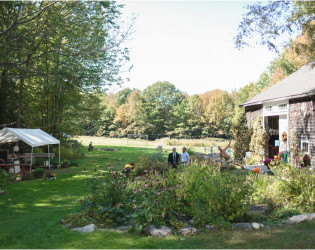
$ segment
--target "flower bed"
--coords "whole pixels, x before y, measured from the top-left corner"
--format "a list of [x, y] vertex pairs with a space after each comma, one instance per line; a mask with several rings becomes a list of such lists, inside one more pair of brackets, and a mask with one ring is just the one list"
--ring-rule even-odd
[[[207, 225], [213, 225], [223, 227], [230, 227], [230, 223], [249, 221], [257, 221], [264, 222], [280, 220], [297, 213], [310, 212], [314, 211], [315, 203], [314, 189], [315, 177], [311, 170], [298, 169], [282, 164], [274, 169], [275, 176], [257, 174], [240, 171], [225, 171], [221, 172], [218, 167], [205, 164], [195, 163], [184, 169], [171, 169], [162, 173], [143, 169], [143, 175], [133, 177], [122, 172], [113, 171], [111, 167], [104, 176], [88, 179], [88, 191], [85, 199], [80, 201], [81, 207], [80, 211], [66, 217], [65, 221], [75, 226], [82, 226], [93, 222], [100, 227], [106, 227], [110, 228], [122, 226], [129, 226], [139, 234], [146, 226], [153, 225], [157, 227], [166, 226], [176, 230], [191, 224], [189, 220], [193, 221], [193, 225], [199, 228], [203, 228]], [[268, 208], [267, 214], [259, 215], [248, 212], [249, 204], [265, 204]]]
[[[69, 215], [66, 219], [68, 222], [78, 226], [88, 223], [95, 223], [102, 227], [114, 227], [132, 224], [137, 232], [141, 232], [145, 226], [153, 224], [157, 226], [163, 225], [178, 229], [186, 224], [187, 218], [193, 219], [198, 226], [204, 226], [207, 224], [221, 224], [238, 221], [240, 222], [247, 212], [248, 206], [247, 197], [250, 190], [250, 186], [245, 175], [222, 172], [216, 167], [208, 166], [199, 164], [185, 168], [184, 170], [176, 169], [178, 170], [171, 169], [162, 173], [145, 170], [143, 175], [132, 178], [125, 174], [115, 171], [109, 168], [109, 173], [103, 177], [98, 177], [88, 180], [89, 184], [89, 188], [86, 198], [81, 201], [81, 211], [76, 214]], [[187, 214], [186, 219], [181, 218], [180, 214]]]

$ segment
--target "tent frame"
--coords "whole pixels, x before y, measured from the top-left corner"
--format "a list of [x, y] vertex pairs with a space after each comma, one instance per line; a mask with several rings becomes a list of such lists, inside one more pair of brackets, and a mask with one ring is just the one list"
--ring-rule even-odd
[[[50, 158], [50, 144], [47, 144], [48, 148], [48, 166], [49, 170], [51, 169], [50, 160], [51, 156]], [[32, 147], [31, 152], [31, 157], [30, 170], [30, 174], [31, 174], [33, 162], [33, 151], [34, 147]], [[59, 165], [57, 166], [59, 169], [60, 165], [60, 142], [59, 144]]]
[[49, 169], [51, 168], [50, 145], [54, 145], [59, 144], [59, 163], [58, 167], [60, 167], [60, 140], [59, 140], [48, 134], [40, 129], [34, 129], [12, 128], [3, 128], [5, 129], [0, 130], [0, 143], [9, 143], [14, 142], [23, 141], [30, 146], [31, 146], [31, 155], [30, 172], [32, 171], [33, 163], [33, 159], [34, 147], [44, 146], [48, 145], [48, 165]]

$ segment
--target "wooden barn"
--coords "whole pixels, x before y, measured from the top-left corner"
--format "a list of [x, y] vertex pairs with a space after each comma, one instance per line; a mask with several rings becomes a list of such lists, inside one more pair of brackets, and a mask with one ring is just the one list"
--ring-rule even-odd
[[[315, 169], [315, 68], [309, 64], [304, 66], [281, 81], [267, 89], [241, 105], [245, 108], [248, 125], [259, 116], [261, 117], [262, 125], [266, 130], [269, 136], [269, 143], [265, 149], [265, 157], [271, 158], [280, 151], [286, 150], [291, 151], [293, 147], [298, 152], [306, 152], [311, 158], [311, 167]], [[287, 136], [286, 141], [283, 137]]]

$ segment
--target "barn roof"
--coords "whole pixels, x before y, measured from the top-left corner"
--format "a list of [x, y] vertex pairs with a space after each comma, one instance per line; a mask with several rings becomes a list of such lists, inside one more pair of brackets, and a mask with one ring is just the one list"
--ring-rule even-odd
[[251, 106], [261, 104], [266, 102], [297, 98], [309, 96], [315, 94], [315, 70], [314, 63], [312, 63], [302, 67], [298, 70], [279, 82], [262, 92], [246, 102], [239, 106]]

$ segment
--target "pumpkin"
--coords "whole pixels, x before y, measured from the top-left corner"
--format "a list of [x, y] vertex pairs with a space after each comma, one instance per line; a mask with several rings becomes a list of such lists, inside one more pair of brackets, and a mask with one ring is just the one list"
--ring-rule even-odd
[[253, 171], [253, 173], [260, 173], [260, 168], [254, 168]]

